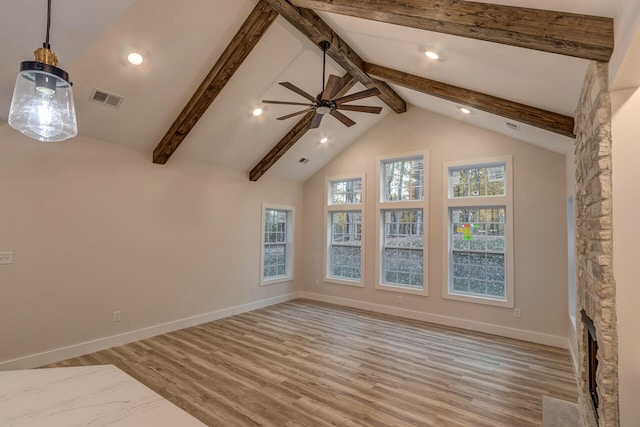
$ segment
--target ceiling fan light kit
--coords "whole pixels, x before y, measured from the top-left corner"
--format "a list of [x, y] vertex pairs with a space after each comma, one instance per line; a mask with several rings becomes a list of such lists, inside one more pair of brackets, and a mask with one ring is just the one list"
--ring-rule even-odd
[[68, 74], [62, 69], [57, 67], [58, 63], [57, 57], [50, 47], [49, 40], [51, 9], [51, 0], [48, 0], [46, 39], [42, 47], [34, 52], [35, 61], [25, 61], [21, 63], [15, 86], [7, 124], [25, 135], [33, 139], [44, 142], [62, 141], [77, 136], [77, 124], [72, 89]]
[[326, 54], [331, 44], [327, 41], [323, 41], [318, 44], [323, 52], [323, 66], [322, 91], [315, 98], [311, 95], [289, 82], [279, 82], [280, 85], [290, 90], [307, 99], [310, 103], [262, 100], [264, 104], [273, 104], [306, 106], [307, 108], [284, 116], [278, 117], [277, 120], [284, 120], [302, 114], [310, 112], [316, 112], [310, 126], [311, 129], [319, 127], [323, 117], [327, 114], [332, 116], [348, 127], [352, 126], [357, 123], [337, 110], [344, 110], [369, 113], [378, 114], [382, 111], [382, 107], [355, 105], [346, 105], [348, 102], [379, 95], [380, 91], [376, 88], [366, 90], [350, 95], [334, 98], [343, 79], [338, 76], [331, 74], [325, 86], [326, 58]]

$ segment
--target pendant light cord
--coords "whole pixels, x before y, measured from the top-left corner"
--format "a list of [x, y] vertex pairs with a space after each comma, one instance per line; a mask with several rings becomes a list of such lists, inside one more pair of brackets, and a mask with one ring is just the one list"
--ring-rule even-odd
[[46, 40], [42, 47], [44, 47], [48, 49], [50, 49], [50, 45], [49, 41], [50, 37], [50, 32], [51, 12], [51, 0], [48, 0], [47, 20], [46, 31]]

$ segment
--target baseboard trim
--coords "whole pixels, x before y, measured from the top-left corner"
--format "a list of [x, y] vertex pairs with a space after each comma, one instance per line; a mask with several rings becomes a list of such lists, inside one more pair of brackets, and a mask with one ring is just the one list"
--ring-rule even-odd
[[2, 362], [0, 362], [0, 371], [5, 370], [28, 369], [95, 352], [143, 339], [212, 321], [296, 299], [300, 297], [299, 291], [288, 294], [239, 305], [149, 327], [136, 330], [121, 334], [89, 341], [40, 353]]
[[490, 324], [452, 317], [416, 311], [367, 302], [303, 291], [299, 296], [302, 298], [360, 309], [417, 320], [429, 322], [441, 325], [456, 327], [473, 331], [480, 332], [547, 345], [560, 348], [566, 349], [570, 348], [568, 339], [564, 337]]

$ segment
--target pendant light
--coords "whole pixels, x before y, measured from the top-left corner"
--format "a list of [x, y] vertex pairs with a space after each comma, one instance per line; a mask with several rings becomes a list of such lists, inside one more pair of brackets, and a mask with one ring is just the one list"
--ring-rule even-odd
[[57, 67], [58, 61], [57, 57], [50, 47], [49, 40], [51, 13], [51, 0], [48, 0], [46, 39], [42, 47], [34, 51], [35, 61], [25, 61], [21, 63], [19, 73], [17, 77], [8, 119], [8, 125], [29, 137], [44, 142], [60, 141], [77, 136], [77, 125], [71, 84], [68, 74], [62, 69]]

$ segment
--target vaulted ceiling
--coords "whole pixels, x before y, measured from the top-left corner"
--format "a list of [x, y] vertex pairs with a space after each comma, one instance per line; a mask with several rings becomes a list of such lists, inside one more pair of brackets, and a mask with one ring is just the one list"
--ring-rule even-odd
[[[401, 114], [405, 108], [423, 108], [508, 135], [565, 154], [571, 147], [572, 119], [589, 59], [608, 60], [613, 47], [613, 19], [618, 8], [615, 0], [492, 0], [492, 4], [451, 0], [259, 0], [112, 0], [100, 2], [54, 0], [51, 43], [73, 82], [80, 135], [128, 146], [157, 163], [179, 159], [205, 162], [245, 171], [254, 180], [266, 173], [302, 182], [387, 115]], [[327, 73], [353, 76], [349, 93], [377, 86], [383, 94], [357, 103], [384, 107], [381, 115], [346, 112], [358, 124], [348, 128], [333, 118], [324, 118], [319, 129], [307, 130], [311, 115], [280, 121], [275, 118], [299, 110], [295, 106], [261, 105], [262, 98], [305, 102], [303, 98], [277, 84], [286, 80], [315, 96], [322, 88], [322, 53], [316, 43], [331, 40]], [[0, 120], [6, 119], [18, 65], [43, 43], [46, 7], [44, 0], [24, 0], [0, 5], [0, 36], [3, 65], [0, 71]], [[94, 88], [123, 97], [118, 109], [90, 101]], [[132, 49], [144, 52], [146, 61], [137, 68], [126, 63], [126, 54]], [[442, 58], [433, 62], [423, 54], [426, 49], [438, 50]], [[251, 113], [256, 106], [262, 106], [265, 114], [255, 118]], [[471, 115], [462, 115], [457, 107], [465, 105], [472, 109]], [[325, 145], [318, 142], [323, 135], [330, 139]], [[298, 163], [301, 157], [312, 159], [306, 164]]]

